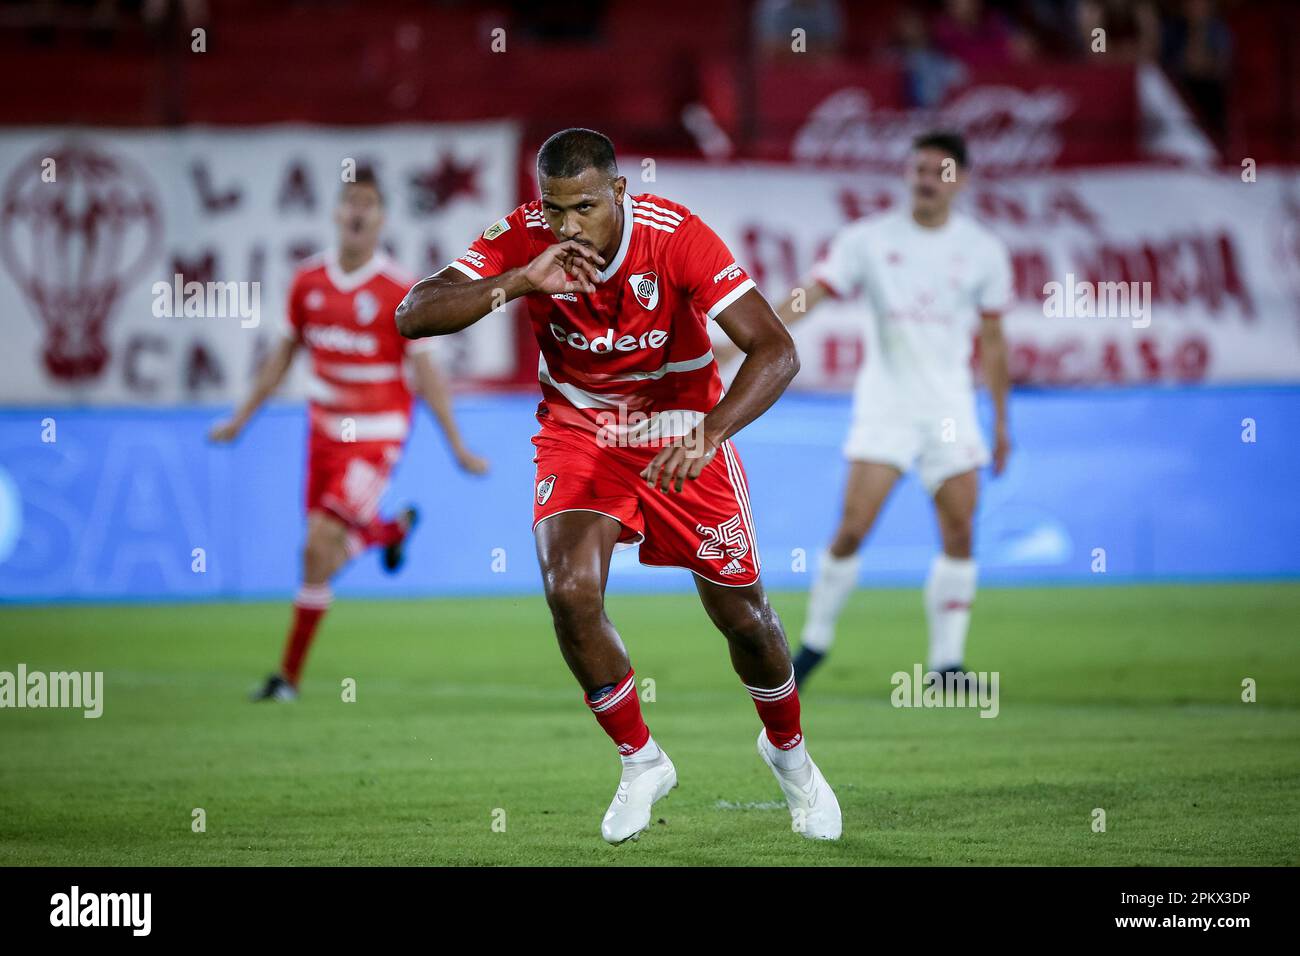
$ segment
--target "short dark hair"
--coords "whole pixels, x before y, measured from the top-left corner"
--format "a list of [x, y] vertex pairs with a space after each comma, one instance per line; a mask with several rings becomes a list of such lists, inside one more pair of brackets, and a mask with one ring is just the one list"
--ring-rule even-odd
[[589, 168], [595, 168], [616, 177], [618, 173], [613, 143], [608, 137], [596, 131], [583, 128], [569, 128], [555, 133], [544, 142], [538, 152], [537, 163], [539, 178], [551, 178], [568, 179], [576, 177]]
[[966, 144], [964, 138], [958, 133], [950, 131], [932, 131], [917, 136], [913, 141], [913, 149], [918, 150], [928, 148], [932, 148], [948, 153], [957, 163], [960, 168], [967, 168], [969, 164]]
[[344, 181], [340, 191], [340, 198], [349, 186], [358, 185], [366, 185], [374, 189], [379, 198], [381, 206], [385, 204], [385, 197], [374, 169], [369, 166], [358, 166], [355, 170], [353, 178]]

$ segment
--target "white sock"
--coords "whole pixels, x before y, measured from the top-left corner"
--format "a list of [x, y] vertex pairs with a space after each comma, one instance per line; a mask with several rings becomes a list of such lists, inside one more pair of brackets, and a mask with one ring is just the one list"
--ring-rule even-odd
[[620, 757], [625, 765], [630, 764], [650, 763], [658, 760], [662, 753], [652, 735], [643, 747], [630, 756]]
[[861, 559], [858, 554], [838, 559], [827, 550], [821, 554], [816, 578], [810, 593], [807, 616], [801, 639], [801, 645], [822, 653], [828, 652], [834, 640], [836, 622], [846, 600], [856, 585]]
[[941, 553], [933, 560], [924, 590], [924, 601], [930, 636], [928, 666], [931, 670], [963, 663], [971, 607], [976, 591], [977, 567], [973, 558], [954, 558]]
[[[781, 750], [773, 746], [769, 750], [772, 761], [778, 768], [784, 771], [807, 770], [807, 775], [811, 775], [811, 768], [804, 740], [802, 738], [796, 746], [788, 750]], [[806, 784], [806, 779], [802, 779], [797, 782]]]

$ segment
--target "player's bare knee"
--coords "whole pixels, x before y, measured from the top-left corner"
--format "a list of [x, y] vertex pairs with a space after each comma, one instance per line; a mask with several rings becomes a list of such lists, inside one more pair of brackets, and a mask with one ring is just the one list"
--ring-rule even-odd
[[308, 539], [303, 551], [303, 565], [306, 576], [310, 579], [315, 580], [327, 575], [333, 560], [332, 548], [327, 540], [321, 537], [313, 536]]
[[330, 576], [346, 561], [347, 553], [346, 529], [342, 525], [332, 521], [321, 520], [309, 522], [306, 540], [303, 551], [303, 564], [306, 575], [310, 580], [321, 580]]
[[545, 568], [543, 572], [543, 584], [548, 605], [557, 624], [580, 622], [603, 613], [603, 599], [599, 582], [590, 575], [574, 572], [561, 568]]
[[748, 602], [736, 602], [714, 617], [715, 623], [729, 642], [751, 651], [758, 650], [780, 637], [781, 631], [774, 612], [767, 600]]

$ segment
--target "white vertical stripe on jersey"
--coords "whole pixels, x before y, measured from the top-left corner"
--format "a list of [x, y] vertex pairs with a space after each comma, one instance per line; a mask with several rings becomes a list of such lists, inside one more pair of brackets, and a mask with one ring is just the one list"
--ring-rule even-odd
[[747, 486], [737, 457], [730, 440], [723, 443], [723, 454], [735, 496], [741, 511], [742, 520], [749, 534], [756, 570], [761, 570], [761, 561], [749, 500]]

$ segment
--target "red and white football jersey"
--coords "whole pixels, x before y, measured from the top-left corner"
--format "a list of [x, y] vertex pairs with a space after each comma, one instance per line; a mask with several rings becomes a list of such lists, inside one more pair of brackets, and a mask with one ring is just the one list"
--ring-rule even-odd
[[412, 396], [405, 379], [403, 360], [408, 355], [432, 348], [432, 338], [413, 343], [397, 331], [393, 314], [414, 280], [383, 253], [378, 253], [361, 268], [345, 274], [332, 251], [306, 259], [294, 276], [288, 303], [288, 333], [299, 340], [310, 350], [313, 376], [309, 389], [309, 411], [313, 440], [404, 442], [410, 427]]
[[[615, 256], [602, 271], [595, 293], [534, 293], [525, 297], [540, 352], [539, 378], [544, 399], [538, 417], [595, 431], [599, 439], [620, 444], [647, 444], [687, 434], [717, 403], [723, 392], [706, 324], [755, 285], [718, 236], [686, 207], [654, 195], [624, 196], [622, 241]], [[556, 239], [544, 220], [540, 200], [533, 200], [488, 228], [452, 266], [473, 279], [487, 278], [527, 264]]]

